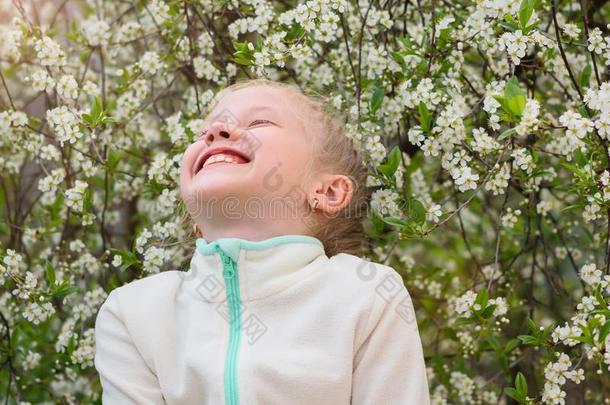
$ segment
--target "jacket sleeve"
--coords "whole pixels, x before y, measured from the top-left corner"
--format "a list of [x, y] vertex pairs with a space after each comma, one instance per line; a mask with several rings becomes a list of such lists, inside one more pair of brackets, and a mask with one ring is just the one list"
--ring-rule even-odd
[[117, 289], [111, 291], [107, 298], [98, 311], [95, 323], [95, 352], [94, 363], [99, 375], [102, 388], [102, 403], [111, 405], [118, 404], [135, 404], [142, 405], [165, 404], [159, 384], [155, 375], [145, 362], [132, 340], [129, 332], [122, 318], [119, 303]]
[[376, 404], [393, 405], [430, 405], [428, 384], [422, 346], [415, 317], [414, 308], [409, 294], [399, 274], [393, 270], [377, 285], [373, 303], [366, 330], [371, 331], [355, 353], [352, 380], [352, 405], [372, 405]]

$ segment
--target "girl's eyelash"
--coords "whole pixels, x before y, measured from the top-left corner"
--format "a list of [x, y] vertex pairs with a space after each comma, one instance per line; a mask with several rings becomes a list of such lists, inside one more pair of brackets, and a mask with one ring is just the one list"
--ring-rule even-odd
[[[249, 126], [251, 126], [256, 123], [272, 123], [271, 121], [262, 119], [256, 119], [249, 124]], [[208, 131], [206, 128], [199, 133], [198, 139], [201, 139]]]
[[253, 124], [258, 122], [259, 123], [270, 123], [270, 121], [266, 120], [257, 119], [257, 120], [252, 121], [249, 126], [252, 126]]

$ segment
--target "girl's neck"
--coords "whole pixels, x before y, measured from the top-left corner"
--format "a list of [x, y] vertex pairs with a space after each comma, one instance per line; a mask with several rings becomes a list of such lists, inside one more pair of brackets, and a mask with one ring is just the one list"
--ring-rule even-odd
[[202, 232], [202, 237], [208, 241], [211, 241], [222, 238], [238, 238], [251, 241], [259, 241], [282, 235], [312, 235], [311, 231], [302, 221], [270, 220], [265, 219], [255, 222], [248, 222], [243, 220], [225, 221], [222, 223], [210, 223], [198, 224]]

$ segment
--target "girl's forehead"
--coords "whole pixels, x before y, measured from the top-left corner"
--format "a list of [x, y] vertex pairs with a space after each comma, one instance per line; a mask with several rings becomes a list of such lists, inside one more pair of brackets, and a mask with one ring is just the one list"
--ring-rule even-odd
[[231, 105], [237, 105], [246, 108], [258, 104], [274, 104], [281, 105], [288, 99], [285, 91], [268, 86], [250, 86], [247, 87], [229, 91], [221, 95], [221, 97], [218, 104], [227, 107]]
[[285, 90], [268, 86], [252, 86], [229, 91], [220, 96], [216, 105], [208, 116], [208, 120], [218, 115], [239, 116], [260, 112], [273, 115], [278, 118], [282, 117], [290, 119], [297, 118], [301, 118], [303, 106], [300, 106], [301, 102], [296, 99], [296, 97], [291, 97]]

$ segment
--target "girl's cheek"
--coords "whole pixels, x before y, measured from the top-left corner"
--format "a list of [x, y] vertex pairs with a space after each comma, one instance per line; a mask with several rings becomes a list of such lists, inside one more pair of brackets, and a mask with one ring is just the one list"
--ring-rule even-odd
[[188, 155], [192, 160], [197, 153], [200, 149], [199, 145], [200, 146], [197, 142], [190, 144], [186, 151]]
[[184, 166], [187, 168], [191, 166], [196, 156], [196, 150], [197, 152], [196, 144], [191, 144], [185, 151], [182, 161]]

